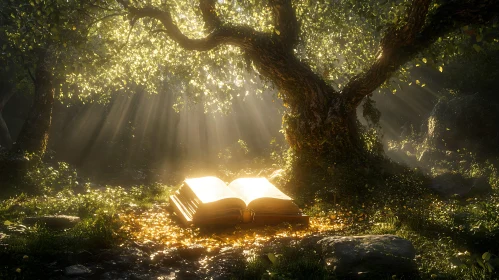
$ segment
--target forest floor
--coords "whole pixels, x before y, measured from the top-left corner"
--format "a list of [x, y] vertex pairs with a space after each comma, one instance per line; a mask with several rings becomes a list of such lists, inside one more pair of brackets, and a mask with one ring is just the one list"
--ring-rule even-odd
[[[411, 240], [417, 252], [416, 259], [420, 279], [497, 279], [499, 267], [498, 249], [499, 225], [499, 193], [496, 188], [487, 197], [463, 199], [454, 198], [442, 199], [432, 195], [421, 197], [407, 197], [412, 189], [376, 194], [384, 199], [378, 203], [355, 205], [334, 204], [318, 198], [301, 207], [312, 218], [308, 228], [286, 225], [251, 228], [198, 229], [182, 227], [169, 207], [168, 197], [179, 184], [151, 184], [128, 186], [86, 184], [78, 188], [70, 181], [67, 166], [50, 167], [35, 174], [58, 173], [51, 180], [41, 182], [52, 190], [36, 195], [18, 195], [0, 200], [0, 279], [86, 279], [204, 279], [208, 278], [231, 279], [300, 279], [299, 273], [310, 268], [310, 264], [317, 261], [314, 256], [295, 255], [285, 256], [273, 251], [287, 241], [320, 234], [333, 235], [393, 234]], [[41, 215], [75, 215], [83, 220], [73, 228], [56, 231], [40, 226], [23, 226], [24, 217]], [[395, 180], [411, 185], [412, 177], [398, 174]], [[56, 182], [73, 185], [69, 188], [54, 188]], [[387, 273], [389, 279], [407, 279], [391, 276]], [[283, 261], [270, 261], [276, 256]], [[69, 271], [72, 267], [77, 276]]]

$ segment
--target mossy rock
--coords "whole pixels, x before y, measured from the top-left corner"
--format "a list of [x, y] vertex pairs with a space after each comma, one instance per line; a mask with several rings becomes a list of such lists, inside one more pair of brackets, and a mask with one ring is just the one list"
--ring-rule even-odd
[[492, 153], [499, 154], [499, 132], [499, 104], [487, 101], [477, 94], [461, 96], [450, 99], [442, 99], [437, 103], [432, 111], [428, 121], [427, 141], [433, 149], [455, 151], [466, 149], [479, 154], [488, 154]]
[[444, 198], [448, 198], [452, 197], [463, 198], [475, 197], [483, 195], [489, 193], [492, 189], [486, 177], [470, 178], [465, 178], [460, 174], [448, 173], [444, 173], [433, 178], [431, 183], [429, 187], [438, 193], [438, 194]]
[[414, 261], [416, 250], [410, 241], [394, 235], [367, 235], [363, 236], [329, 236], [320, 238], [314, 237], [302, 241], [303, 246], [312, 246], [321, 256], [327, 269], [334, 271], [338, 276], [345, 277], [339, 279], [385, 279], [393, 275], [403, 276], [401, 275], [412, 276], [417, 273], [416, 263]]

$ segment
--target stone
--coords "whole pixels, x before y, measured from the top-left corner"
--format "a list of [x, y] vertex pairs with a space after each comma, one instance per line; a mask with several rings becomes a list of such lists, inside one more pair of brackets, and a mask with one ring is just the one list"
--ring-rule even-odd
[[489, 182], [487, 177], [479, 177], [475, 178], [472, 178], [468, 180], [471, 182], [471, 186], [469, 194], [471, 196], [479, 196], [490, 193], [492, 191], [492, 187]]
[[482, 98], [477, 94], [472, 95], [465, 95], [447, 99], [441, 99], [435, 106], [432, 111], [428, 120], [427, 141], [431, 147], [441, 150], [446, 150], [457, 151], [465, 148], [469, 151], [482, 155], [499, 154], [499, 148], [497, 144], [499, 140], [499, 135], [497, 132], [499, 128], [499, 105]]
[[152, 264], [159, 264], [163, 266], [173, 267], [180, 266], [181, 266], [184, 261], [182, 257], [180, 256], [176, 250], [166, 250], [164, 251], [155, 253], [150, 255], [151, 263]]
[[455, 197], [462, 198], [466, 198], [479, 196], [487, 193], [493, 190], [488, 182], [487, 178], [483, 177], [473, 178], [465, 178], [460, 174], [448, 173], [444, 173], [433, 178], [431, 182], [430, 187], [442, 197], [447, 198]]
[[86, 263], [91, 261], [92, 259], [93, 261], [94, 256], [91, 252], [83, 250], [84, 251], [81, 251], [71, 255], [71, 260], [77, 263]]
[[414, 147], [413, 143], [408, 142], [404, 142], [401, 146], [400, 148], [401, 150], [402, 151], [406, 153], [414, 154], [416, 153], [416, 149]]
[[69, 266], [65, 268], [65, 275], [69, 277], [73, 277], [87, 275], [92, 273], [92, 271], [88, 268], [82, 265], [78, 264], [76, 265]]
[[178, 254], [181, 258], [189, 260], [194, 260], [199, 259], [202, 255], [206, 254], [207, 250], [205, 247], [200, 245], [195, 244], [187, 247], [182, 247], [177, 249]]
[[428, 164], [434, 161], [445, 159], [445, 154], [439, 151], [440, 150], [430, 149], [426, 149], [422, 151], [418, 158], [418, 161], [424, 163]]
[[80, 222], [80, 218], [75, 216], [59, 215], [53, 216], [28, 217], [24, 218], [22, 223], [28, 226], [33, 226], [36, 224], [43, 225], [50, 229], [57, 230], [62, 230], [74, 227], [78, 223]]
[[218, 255], [214, 256], [210, 262], [207, 265], [203, 271], [198, 271], [198, 278], [203, 279], [212, 279], [217, 280], [234, 279], [233, 277], [236, 273], [241, 271], [245, 267], [245, 263], [244, 250], [240, 248], [236, 249], [230, 248], [222, 248]]
[[[361, 278], [367, 275], [374, 277], [377, 275], [399, 275], [411, 273], [415, 273], [417, 268], [414, 260], [416, 252], [411, 242], [407, 240], [394, 235], [368, 235], [364, 236], [336, 236], [324, 237], [315, 242], [314, 246], [316, 251], [320, 253], [324, 261], [325, 267], [332, 270], [338, 275], [347, 275], [352, 278]], [[313, 240], [317, 240], [316, 236]]]

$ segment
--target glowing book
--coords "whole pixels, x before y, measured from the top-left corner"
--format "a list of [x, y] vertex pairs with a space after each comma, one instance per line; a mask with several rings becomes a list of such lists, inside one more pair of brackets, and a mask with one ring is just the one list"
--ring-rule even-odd
[[265, 224], [277, 224], [282, 222], [308, 224], [310, 218], [303, 213], [290, 197], [284, 194], [265, 178], [244, 178], [236, 179], [227, 186], [223, 181], [216, 177], [203, 177], [199, 178], [186, 179], [178, 191], [170, 197], [170, 203], [174, 211], [184, 224], [200, 226], [221, 225], [230, 225], [242, 223]]

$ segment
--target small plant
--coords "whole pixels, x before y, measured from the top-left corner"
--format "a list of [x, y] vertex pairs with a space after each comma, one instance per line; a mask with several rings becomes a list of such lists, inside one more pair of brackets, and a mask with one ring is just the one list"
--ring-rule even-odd
[[240, 279], [270, 279], [274, 280], [295, 279], [335, 279], [334, 274], [325, 268], [321, 259], [313, 252], [305, 251], [297, 247], [286, 247], [277, 249], [282, 253], [269, 252], [263, 257], [256, 257], [250, 258]]
[[476, 256], [476, 264], [482, 269], [484, 274], [489, 274], [491, 273], [499, 267], [499, 260], [496, 255], [494, 255], [489, 252], [486, 252], [481, 255], [481, 257]]

